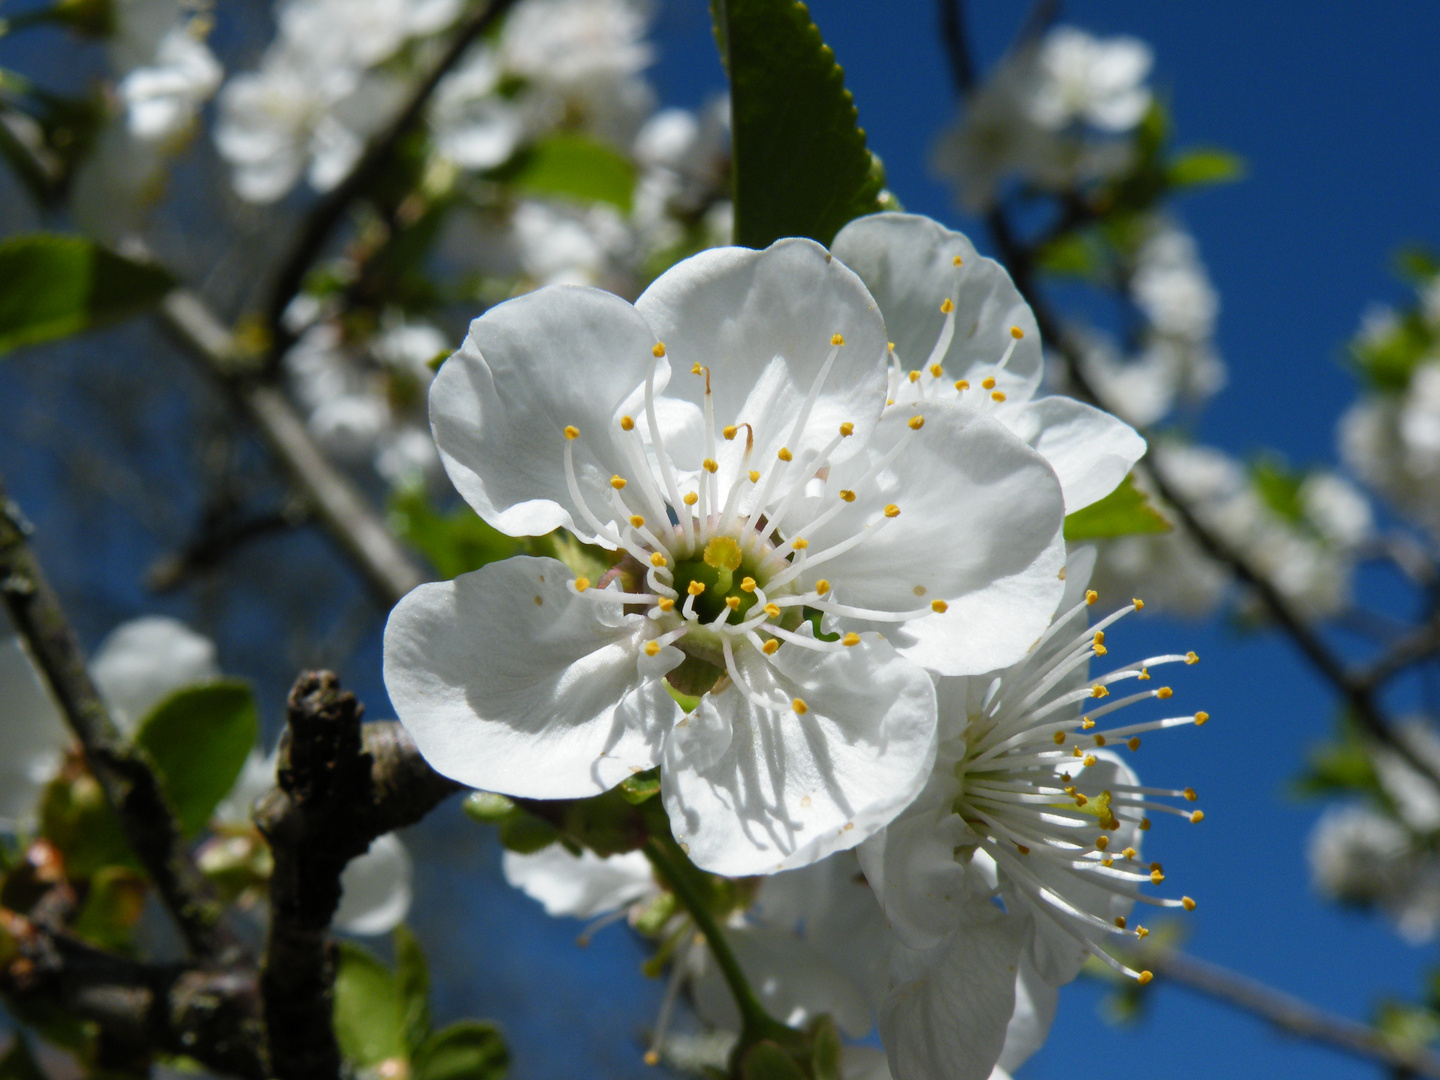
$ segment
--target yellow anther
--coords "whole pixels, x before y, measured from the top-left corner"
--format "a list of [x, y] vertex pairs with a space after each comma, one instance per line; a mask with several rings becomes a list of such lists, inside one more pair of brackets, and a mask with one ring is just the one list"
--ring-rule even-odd
[[939, 364], [933, 364], [929, 370], [933, 378], [940, 378], [943, 372], [943, 367]]
[[650, 561], [653, 566], [658, 568], [668, 565], [668, 559], [664, 554], [657, 552], [651, 554]]
[[701, 375], [705, 369], [697, 362], [692, 364], [691, 372], [690, 373], [694, 375]]
[[1138, 611], [1143, 609], [1145, 605], [1144, 600], [1137, 598], [1132, 598], [1132, 603], [1136, 611]]
[[638, 529], [645, 524], [644, 516], [638, 515], [632, 515], [629, 519], [630, 524], [635, 528]]
[[706, 472], [715, 473], [718, 471], [719, 463], [713, 459], [707, 458], [701, 463]]
[[1006, 401], [1006, 395], [1002, 392], [997, 390], [992, 392], [991, 395], [992, 400], [998, 403]]
[[898, 505], [892, 503], [885, 506], [883, 513], [886, 518], [893, 518], [898, 516], [900, 512]]
[[955, 382], [954, 387], [957, 391], [963, 391], [970, 388], [970, 383], [966, 380], [962, 379]]
[[1187, 896], [1183, 896], [1181, 901], [1183, 909], [1187, 911], [1194, 911], [1197, 905], [1195, 900]]
[[1085, 767], [1092, 767], [1096, 764], [1098, 759], [1093, 755], [1087, 754], [1084, 758], [1083, 763]]
[[757, 470], [748, 470], [748, 477], [752, 483], [758, 483], [761, 473]]
[[702, 581], [696, 580], [692, 580], [687, 587], [688, 594], [692, 596], [698, 596], [704, 593], [706, 586]]
[[908, 425], [911, 430], [920, 430], [924, 424], [924, 418], [921, 416], [915, 416], [908, 421]]
[[1030, 847], [1016, 843], [1017, 852], [1022, 855], [1028, 855], [1030, 852]]
[[761, 650], [767, 655], [772, 655], [780, 648], [780, 641], [776, 638], [772, 638], [764, 643]]
[[1097, 646], [1103, 645], [1106, 639], [1103, 631], [1095, 631], [1093, 639], [1093, 644]]
[[832, 346], [842, 346], [846, 343], [841, 333], [836, 333], [832, 335], [830, 342]]
[[1072, 756], [1078, 758], [1082, 757], [1082, 752], [1078, 746], [1073, 749]]
[[1134, 847], [1127, 847], [1121, 852], [1125, 859], [1129, 860], [1133, 860], [1138, 853]]
[[617, 490], [621, 490], [626, 486], [627, 482], [624, 478], [617, 475], [613, 475], [610, 482], [613, 489]]
[[1104, 645], [1099, 644], [1095, 644], [1091, 646], [1095, 656], [1102, 656], [1107, 655], [1108, 651]]
[[1088, 797], [1083, 794], [1072, 792], [1075, 801], [1076, 807], [1083, 807], [1088, 804]]
[[1114, 861], [1113, 857], [1107, 857], [1101, 860], [1101, 864], [1107, 868], [1113, 865]]
[[1139, 827], [1141, 831], [1147, 831], [1150, 829], [1151, 825], [1150, 819], [1142, 817], [1139, 823]]
[[645, 1064], [652, 1067], [660, 1064], [661, 1056], [658, 1050], [651, 1048], [644, 1053], [643, 1058]]
[[652, 353], [655, 358], [663, 358], [666, 354], [666, 350], [663, 342], [657, 342], [655, 346], [652, 349]]
[[1188, 787], [1182, 791], [1183, 797], [1188, 801], [1192, 802], [1196, 801], [1198, 797], [1193, 788]]
[[1066, 734], [1062, 731], [1056, 731], [1053, 736], [1053, 740], [1056, 745], [1063, 745], [1066, 739]]
[[859, 635], [853, 632], [849, 632], [840, 640], [843, 646], [852, 647], [858, 644], [861, 640]]
[[1164, 875], [1162, 871], [1158, 870], [1152, 870], [1150, 874], [1150, 879], [1153, 885], [1159, 885], [1164, 879]]
[[683, 497], [683, 502], [688, 506], [694, 506], [698, 501], [698, 494], [695, 492], [687, 492]]
[[1148, 985], [1153, 979], [1153, 973], [1148, 970], [1142, 970], [1138, 975], [1137, 980], [1140, 985]]
[[822, 596], [829, 592], [830, 588], [830, 584], [827, 579], [818, 579], [815, 583], [814, 587], [817, 595]]
[[853, 502], [856, 497], [854, 490], [842, 489], [839, 493], [839, 497], [844, 501], [849, 502]]
[[839, 428], [839, 431], [842, 437], [848, 437], [852, 435], [854, 430], [854, 423], [846, 421], [842, 423]]
[[1169, 687], [1161, 687], [1155, 691], [1155, 694], [1158, 699], [1164, 700], [1173, 696], [1173, 690]]
[[887, 398], [886, 406], [892, 406], [896, 403], [893, 398]]
[[1118, 916], [1114, 918], [1114, 923], [1117, 928], [1123, 930], [1126, 928], [1127, 922], [1126, 918], [1123, 916]]
[[1099, 684], [1094, 684], [1091, 689], [1091, 696], [1094, 698], [1103, 698], [1109, 696], [1110, 693], [1107, 688]]
[[950, 314], [954, 309], [954, 305], [951, 299], [946, 298], [940, 306], [940, 311], [944, 314]]
[[1087, 605], [1093, 605], [1098, 599], [1098, 593], [1094, 590], [1087, 590], [1085, 594], [1085, 601]]
[[792, 547], [796, 550], [803, 550], [808, 548], [810, 542], [802, 537], [796, 537], [791, 541]]
[[912, 370], [908, 375], [909, 381], [913, 383], [917, 382], [921, 376], [921, 372], [918, 370]]
[[1095, 725], [1095, 721], [1087, 717], [1082, 717], [1081, 722], [1081, 726], [1083, 730], [1091, 730]]
[[944, 600], [936, 599], [931, 602], [931, 608], [934, 613], [945, 613], [948, 609], [948, 604]]
[[961, 257], [957, 255], [953, 259], [951, 264], [955, 267], [959, 267], [963, 265], [963, 261]]
[[632, 417], [628, 415], [623, 415], [620, 421], [620, 425], [624, 431], [628, 432], [633, 430], [635, 426], [635, 423]]
[[748, 593], [753, 593], [757, 586], [755, 579], [747, 576], [742, 581], [740, 585], [741, 590]]
[[1195, 714], [1194, 720], [1196, 725], [1200, 726], [1206, 723], [1210, 718], [1208, 712], [1200, 711]]
[[793, 453], [786, 447], [782, 447], [778, 452], [777, 456], [781, 461], [788, 462], [793, 460]]
[[675, 606], [676, 601], [672, 598], [666, 597], [662, 597], [658, 600], [657, 605], [662, 612], [672, 612]]
[[1141, 742], [1140, 737], [1136, 736], [1128, 740], [1127, 744], [1126, 744], [1131, 751], [1136, 751], [1140, 748]]
[[591, 580], [582, 576], [575, 579], [574, 584], [577, 592], [585, 592], [591, 585]]
[[564, 435], [567, 440], [574, 440], [578, 437], [580, 433], [578, 428], [572, 425], [567, 425], [564, 429]]
[[731, 595], [725, 598], [725, 602], [728, 608], [733, 611], [739, 608], [741, 597]]
[[1185, 654], [1185, 662], [1189, 665], [1197, 664], [1199, 660], [1198, 654], [1193, 651], [1190, 651]]
[[776, 618], [780, 616], [781, 610], [779, 606], [773, 602], [766, 604], [763, 610], [770, 618]]
[[731, 425], [733, 426], [727, 426], [722, 429], [722, 435], [727, 441], [735, 438], [738, 432], [738, 427]]
[[1204, 819], [1204, 813], [1200, 810], [1195, 810], [1190, 815], [1190, 822], [1193, 824], [1198, 824]]
[[1137, 680], [1143, 681], [1147, 681], [1151, 679], [1151, 676], [1147, 668], [1141, 668], [1139, 674], [1136, 676]]
[[644, 650], [647, 655], [653, 657], [659, 653], [661, 646], [657, 641], [651, 640], [644, 645]]
[[895, 344], [892, 340], [887, 343], [887, 350], [893, 354], [895, 348]]
[[1094, 743], [1098, 747], [1104, 747], [1106, 744], [1106, 737], [1102, 734], [1097, 734], [1093, 736]]
[[991, 390], [996, 386], [996, 381], [994, 377], [986, 377], [981, 384], [984, 389]]
[[1095, 846], [1097, 850], [1104, 851], [1108, 846], [1109, 840], [1108, 836], [1102, 835], [1095, 839]]
[[797, 697], [792, 700], [792, 708], [797, 715], [805, 715], [808, 711], [808, 706], [803, 699]]
[[1023, 338], [1024, 336], [1023, 330], [1017, 326], [1012, 326], [1010, 333], [1013, 339], [1019, 340]]

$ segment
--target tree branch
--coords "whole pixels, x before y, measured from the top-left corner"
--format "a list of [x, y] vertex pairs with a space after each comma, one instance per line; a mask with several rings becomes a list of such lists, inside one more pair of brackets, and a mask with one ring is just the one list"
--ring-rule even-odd
[[1222, 967], [1176, 951], [1159, 949], [1146, 953], [1146, 965], [1160, 978], [1263, 1019], [1290, 1034], [1329, 1046], [1363, 1059], [1383, 1064], [1402, 1073], [1440, 1080], [1440, 1056], [1423, 1047], [1408, 1046], [1388, 1037], [1371, 1027], [1318, 1009], [1301, 1000]]
[[261, 978], [271, 1074], [279, 1080], [339, 1080], [342, 1061], [332, 1028], [333, 955], [328, 929], [341, 898], [340, 876], [349, 861], [365, 852], [377, 836], [417, 821], [461, 786], [437, 774], [425, 764], [407, 733], [396, 723], [361, 726], [362, 705], [328, 672], [306, 672], [297, 680], [288, 702], [288, 728], [281, 745], [277, 788], [268, 795], [257, 812], [257, 824], [271, 845], [275, 863], [270, 885], [271, 920], [264, 967]]
[[0, 483], [0, 597], [16, 629], [26, 641], [54, 693], [66, 721], [82, 747], [87, 763], [118, 819], [129, 846], [144, 867], [160, 899], [181, 932], [190, 953], [203, 962], [223, 967], [236, 963], [245, 957], [239, 940], [224, 921], [223, 908], [183, 846], [178, 825], [146, 757], [120, 734], [89, 676], [79, 641], [26, 541], [28, 526]]
[[492, 0], [464, 21], [444, 52], [390, 124], [371, 141], [360, 160], [344, 180], [325, 195], [308, 216], [276, 277], [266, 315], [272, 341], [269, 364], [273, 367], [295, 339], [284, 327], [283, 314], [303, 284], [304, 278], [352, 203], [373, 185], [393, 157], [401, 141], [418, 126], [428, 102], [446, 74], [450, 72], [469, 48], [512, 6], [515, 0]]

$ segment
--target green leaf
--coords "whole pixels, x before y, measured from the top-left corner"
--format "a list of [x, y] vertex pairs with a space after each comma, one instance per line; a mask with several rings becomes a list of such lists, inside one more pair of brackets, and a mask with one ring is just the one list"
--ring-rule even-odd
[[1293, 525], [1305, 526], [1307, 522], [1301, 491], [1305, 478], [1303, 474], [1291, 469], [1281, 460], [1272, 456], [1265, 456], [1251, 463], [1249, 470], [1252, 483], [1256, 492], [1264, 503], [1281, 519]]
[[477, 1021], [463, 1021], [448, 1026], [430, 1038], [415, 1056], [414, 1080], [499, 1080], [507, 1074], [509, 1063], [509, 1052], [498, 1029], [490, 1024]]
[[1350, 346], [1351, 354], [1363, 373], [1377, 389], [1403, 392], [1408, 387], [1413, 370], [1429, 357], [1435, 336], [1418, 311], [1411, 310], [1399, 316], [1387, 333], [1358, 338]]
[[159, 775], [161, 784], [185, 834], [192, 837], [204, 827], [215, 808], [235, 784], [258, 737], [258, 717], [250, 686], [238, 681], [219, 681], [178, 691], [160, 703], [142, 720], [135, 741], [147, 752]]
[[769, 1040], [763, 1040], [748, 1049], [743, 1058], [740, 1069], [742, 1080], [807, 1080], [805, 1073], [799, 1064], [778, 1044]]
[[838, 230], [851, 219], [878, 210], [884, 178], [857, 123], [858, 114], [832, 51], [825, 45], [804, 4], [790, 0], [710, 0], [716, 35], [730, 80], [732, 115], [732, 165], [734, 189], [735, 243], [759, 249], [784, 236], [806, 236], [828, 245]]
[[415, 1053], [431, 1034], [431, 1022], [429, 1010], [429, 974], [424, 954], [414, 934], [403, 924], [396, 927], [393, 934], [396, 958], [396, 970], [395, 975], [398, 993], [403, 1007], [405, 1036], [411, 1055]]
[[1128, 476], [1119, 486], [1103, 499], [1066, 516], [1064, 524], [1064, 538], [1069, 542], [1168, 532], [1173, 527], [1151, 504], [1147, 496], [1136, 487], [1132, 477]]
[[48, 784], [42, 796], [40, 808], [41, 834], [64, 853], [67, 873], [74, 880], [84, 880], [109, 865], [121, 865], [137, 869], [138, 865], [98, 782], [86, 771], [72, 775], [61, 775]]
[[406, 1035], [407, 1006], [396, 977], [372, 954], [351, 942], [340, 942], [338, 948], [334, 993], [333, 1021], [337, 1041], [345, 1057], [356, 1066], [364, 1068], [394, 1059], [409, 1060], [409, 1050]]
[[130, 944], [132, 932], [141, 917], [148, 891], [144, 878], [129, 869], [112, 866], [98, 871], [91, 880], [84, 904], [73, 926], [77, 934], [103, 948], [121, 951]]
[[0, 354], [22, 345], [54, 340], [139, 313], [158, 302], [174, 284], [172, 277], [160, 267], [134, 262], [81, 237], [44, 234], [15, 237], [0, 244]]
[[1041, 268], [1051, 274], [1087, 279], [1095, 276], [1102, 262], [1094, 238], [1084, 233], [1069, 232], [1054, 239], [1037, 252], [1036, 259]]
[[447, 580], [491, 562], [511, 557], [521, 550], [520, 542], [490, 527], [467, 505], [448, 513], [437, 512], [431, 505], [422, 486], [400, 488], [392, 497], [388, 515], [389, 524], [395, 533], [415, 548], [431, 563], [442, 578]]
[[46, 1075], [35, 1059], [26, 1038], [22, 1035], [17, 1034], [9, 1050], [0, 1061], [0, 1080], [47, 1080]]
[[1171, 159], [1167, 169], [1167, 177], [1170, 185], [1175, 188], [1184, 188], [1233, 182], [1244, 177], [1246, 169], [1244, 160], [1237, 155], [1218, 148], [1197, 148], [1181, 152]]
[[1422, 245], [1415, 244], [1403, 247], [1394, 254], [1394, 264], [1397, 275], [1414, 285], [1425, 285], [1440, 272], [1440, 260], [1432, 250]]
[[524, 193], [565, 198], [583, 202], [606, 202], [628, 214], [632, 207], [635, 182], [635, 169], [631, 160], [607, 144], [581, 135], [563, 133], [550, 136], [527, 150], [500, 174], [500, 178]]

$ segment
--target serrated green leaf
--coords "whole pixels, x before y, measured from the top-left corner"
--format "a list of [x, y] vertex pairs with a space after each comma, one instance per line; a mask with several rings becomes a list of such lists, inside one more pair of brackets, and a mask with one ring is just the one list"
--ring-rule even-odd
[[1147, 496], [1135, 486], [1132, 477], [1127, 476], [1118, 487], [1103, 499], [1066, 516], [1064, 524], [1064, 538], [1070, 542], [1169, 532], [1172, 526], [1151, 504]]
[[408, 1060], [409, 1048], [406, 1038], [407, 1008], [396, 977], [380, 960], [366, 950], [350, 942], [340, 942], [338, 946], [334, 993], [333, 1023], [337, 1041], [344, 1056], [357, 1067], [364, 1068], [395, 1059]]
[[1171, 159], [1167, 169], [1167, 178], [1172, 188], [1184, 188], [1233, 182], [1245, 176], [1246, 166], [1244, 160], [1239, 156], [1224, 150], [1215, 148], [1197, 148], [1181, 152]]
[[509, 1052], [499, 1031], [494, 1025], [478, 1021], [463, 1021], [448, 1026], [430, 1038], [416, 1055], [414, 1065], [414, 1080], [499, 1080], [507, 1074], [509, 1063]]
[[558, 197], [587, 203], [600, 202], [611, 204], [628, 214], [632, 207], [635, 182], [635, 168], [631, 160], [603, 142], [572, 133], [560, 133], [542, 140], [522, 153], [511, 166], [507, 166], [500, 178], [526, 194]]
[[169, 274], [159, 267], [133, 262], [85, 238], [52, 234], [35, 234], [11, 238], [0, 245], [0, 354], [23, 345], [57, 339], [137, 314], [156, 304], [175, 283]]
[[851, 93], [845, 89], [842, 71], [803, 4], [789, 0], [712, 0], [711, 8], [722, 59], [730, 76], [735, 244], [761, 249], [783, 236], [805, 236], [828, 245], [840, 228], [853, 218], [878, 210], [884, 175], [867, 148]]
[[258, 735], [258, 718], [252, 692], [246, 683], [228, 680], [182, 689], [162, 701], [140, 722], [135, 741], [147, 752], [158, 773], [167, 798], [186, 836], [192, 836], [202, 830], [216, 807], [237, 781]]
[[414, 934], [403, 924], [396, 927], [393, 934], [396, 958], [395, 978], [404, 1013], [404, 1026], [406, 1042], [411, 1054], [415, 1053], [431, 1034], [431, 1024], [429, 1008], [429, 972], [423, 952]]

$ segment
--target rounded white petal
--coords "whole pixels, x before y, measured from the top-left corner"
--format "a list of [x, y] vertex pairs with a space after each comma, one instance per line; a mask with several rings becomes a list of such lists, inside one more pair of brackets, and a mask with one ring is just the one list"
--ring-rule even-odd
[[[573, 445], [579, 488], [589, 507], [606, 523], [615, 516], [609, 505], [610, 477], [630, 472], [618, 438], [620, 408], [645, 381], [653, 361], [654, 334], [632, 306], [612, 294], [586, 287], [553, 286], [501, 303], [473, 322], [463, 347], [443, 364], [430, 389], [430, 417], [443, 464], [459, 492], [489, 524], [511, 535], [542, 535], [562, 526], [593, 542], [596, 533], [573, 501], [567, 485], [564, 463], [567, 425], [579, 429]], [[662, 390], [669, 368], [662, 360], [655, 390]]]
[[[0, 701], [4, 702], [4, 721], [0, 723], [0, 831], [16, 831], [32, 825], [41, 792], [59, 765], [70, 739], [59, 710], [42, 675], [33, 663], [21, 637], [11, 634], [0, 635]], [[0, 622], [0, 629], [8, 630], [8, 626]]]
[[[996, 376], [998, 388], [1014, 400], [1027, 400], [1039, 385], [1043, 367], [1039, 330], [1029, 307], [1001, 264], [978, 254], [968, 239], [921, 215], [884, 213], [855, 218], [840, 231], [832, 245], [833, 254], [856, 272], [878, 302], [903, 369], [914, 370], [928, 364], [945, 319], [940, 306], [948, 299], [954, 304], [955, 333], [941, 361], [948, 381], [967, 378], [976, 383], [1001, 359], [1009, 345], [1016, 345], [1005, 369]], [[1025, 336], [1017, 342], [1011, 336], [1011, 327], [1018, 327]]]
[[1027, 958], [1022, 954], [1016, 978], [1015, 1009], [1006, 1031], [1004, 1047], [999, 1058], [999, 1066], [1009, 1071], [1018, 1068], [1043, 1045], [1053, 1022], [1058, 1002], [1058, 987], [1040, 978]]
[[411, 883], [412, 865], [408, 852], [399, 837], [392, 833], [375, 838], [366, 853], [350, 861], [341, 876], [342, 899], [332, 923], [339, 930], [352, 934], [370, 936], [388, 933], [404, 920], [412, 899]]
[[1127, 424], [1105, 412], [1070, 398], [1056, 395], [1014, 404], [1006, 403], [995, 411], [995, 418], [1044, 457], [1057, 474], [1062, 489], [1066, 514], [1072, 513], [1112, 493], [1146, 451], [1146, 441]]
[[[912, 410], [886, 410], [868, 452], [877, 457], [901, 438], [910, 441], [887, 469], [863, 483], [868, 461], [859, 458], [836, 467], [830, 474], [830, 490], [853, 490], [856, 496], [839, 515], [812, 534], [804, 529], [811, 559], [818, 559], [827, 547], [871, 528], [875, 535], [801, 577], [809, 583], [822, 576], [833, 582], [835, 603], [886, 612], [919, 611], [923, 614], [902, 624], [875, 623], [904, 656], [942, 675], [973, 674], [1002, 668], [1018, 660], [1043, 632], [1062, 594], [1064, 504], [1057, 479], [1045, 460], [994, 420], [953, 404], [926, 402]], [[924, 428], [913, 432], [907, 424], [913, 416], [924, 416]], [[942, 613], [925, 610], [937, 600], [948, 606]], [[894, 519], [883, 517], [885, 506], [899, 507]]]
[[[863, 444], [883, 405], [885, 390], [885, 326], [877, 306], [858, 277], [811, 240], [792, 238], [778, 241], [765, 250], [721, 248], [704, 251], [667, 271], [646, 290], [636, 305], [667, 349], [677, 375], [669, 395], [703, 406], [706, 379], [688, 373], [695, 362], [708, 369], [715, 414], [720, 424], [751, 424], [755, 443], [753, 460], [762, 470], [786, 444], [795, 455], [825, 447], [845, 421], [853, 423], [855, 435], [835, 451], [830, 460], [840, 460]], [[796, 419], [832, 349], [832, 337], [838, 333], [844, 338], [802, 431], [791, 438]], [[698, 461], [680, 463], [682, 467], [698, 468]]]
[[552, 917], [568, 916], [589, 919], [615, 911], [658, 890], [649, 861], [642, 852], [636, 851], [603, 858], [586, 849], [577, 857], [558, 842], [529, 855], [506, 850], [503, 856], [502, 867], [507, 882], [543, 905], [545, 912]]
[[392, 610], [384, 636], [384, 677], [391, 701], [427, 761], [443, 774], [472, 787], [530, 798], [573, 798], [596, 794], [659, 762], [661, 740], [681, 714], [659, 679], [642, 677], [636, 663], [651, 626], [641, 615], [618, 616], [619, 606], [573, 592], [573, 573], [556, 560], [516, 556], [446, 582], [423, 585], [410, 593]]
[[[717, 694], [707, 694], [691, 718], [692, 725], [731, 727], [732, 734], [722, 754], [687, 758], [685, 743], [667, 740], [661, 787], [674, 834], [698, 867], [733, 876], [771, 873], [812, 863], [835, 851], [852, 848], [887, 823], [921, 790], [935, 757], [935, 696], [930, 678], [877, 638], [840, 652], [817, 652], [793, 645], [783, 646], [770, 665], [748, 648], [738, 659], [740, 672], [754, 690], [781, 707], [761, 709], [732, 684]], [[788, 703], [801, 699], [806, 710], [802, 716]]]
[[214, 643], [176, 619], [162, 616], [145, 616], [124, 623], [110, 633], [93, 655], [90, 667], [92, 678], [121, 728], [131, 732], [151, 709], [171, 694], [185, 687], [217, 678], [221, 675]]

